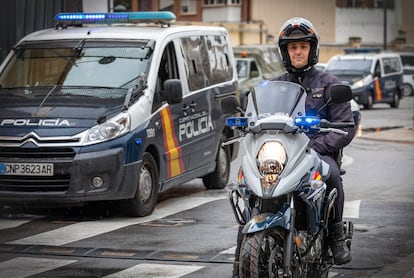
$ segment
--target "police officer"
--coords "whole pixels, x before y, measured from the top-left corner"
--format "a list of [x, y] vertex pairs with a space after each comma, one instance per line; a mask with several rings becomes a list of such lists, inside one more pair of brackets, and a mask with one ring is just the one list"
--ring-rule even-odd
[[[328, 92], [330, 85], [340, 82], [336, 77], [324, 72], [319, 71], [313, 67], [318, 61], [319, 55], [319, 40], [317, 32], [311, 22], [303, 18], [295, 17], [286, 21], [280, 29], [278, 41], [279, 51], [281, 55], [282, 61], [287, 70], [285, 74], [276, 78], [275, 80], [291, 81], [302, 85], [307, 90], [306, 109], [307, 115], [314, 115], [318, 114], [321, 118], [333, 122], [352, 122], [353, 118], [350, 105], [349, 103], [332, 103], [322, 109], [329, 97]], [[351, 259], [350, 251], [344, 240], [342, 218], [344, 202], [344, 194], [342, 181], [336, 155], [350, 143], [355, 134], [355, 129], [348, 129], [348, 136], [331, 132], [312, 134], [308, 134], [310, 141], [309, 146], [319, 153], [322, 159], [330, 165], [331, 173], [327, 183], [329, 192], [332, 188], [336, 188], [338, 194], [334, 205], [334, 215], [329, 220], [328, 231], [329, 229], [329, 242], [334, 258], [334, 264], [339, 265], [349, 263]], [[238, 242], [235, 254], [237, 261], [240, 251], [240, 247], [242, 236], [240, 226], [237, 242]], [[235, 266], [233, 273], [234, 278], [238, 276], [238, 272]]]

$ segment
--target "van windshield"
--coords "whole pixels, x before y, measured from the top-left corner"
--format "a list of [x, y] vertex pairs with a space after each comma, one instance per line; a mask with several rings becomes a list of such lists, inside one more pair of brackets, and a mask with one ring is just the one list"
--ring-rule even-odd
[[146, 42], [136, 43], [120, 43], [108, 42], [72, 41], [74, 42], [59, 43], [53, 44], [53, 42], [43, 43], [26, 44], [19, 48], [15, 49], [15, 54], [5, 68], [0, 76], [0, 85], [4, 88], [15, 88], [39, 86], [86, 87], [129, 88], [133, 88], [137, 85], [139, 76], [147, 71], [148, 62], [151, 52], [150, 47], [145, 47]]
[[369, 74], [372, 63], [372, 59], [339, 59], [337, 60], [333, 60], [328, 63], [326, 70], [327, 71], [334, 74], [345, 74], [350, 73]]

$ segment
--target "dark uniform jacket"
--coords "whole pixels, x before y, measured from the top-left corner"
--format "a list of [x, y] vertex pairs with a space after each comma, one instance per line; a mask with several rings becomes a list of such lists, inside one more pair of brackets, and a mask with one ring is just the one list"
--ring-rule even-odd
[[[331, 85], [340, 83], [336, 77], [327, 73], [319, 71], [313, 67], [308, 71], [300, 75], [302, 76], [295, 75], [291, 73], [287, 73], [274, 79], [275, 80], [291, 81], [302, 85], [307, 90], [306, 109], [306, 115], [316, 115], [318, 110], [326, 103], [329, 98], [328, 90]], [[332, 132], [323, 132], [315, 134], [307, 134], [310, 139], [309, 146], [322, 155], [328, 155], [333, 156], [350, 143], [355, 135], [355, 130], [351, 128], [352, 129], [343, 129], [349, 132], [348, 136]], [[350, 103], [348, 102], [338, 104], [332, 103], [327, 106], [318, 113], [321, 119], [326, 119], [331, 122], [352, 122], [353, 118]]]

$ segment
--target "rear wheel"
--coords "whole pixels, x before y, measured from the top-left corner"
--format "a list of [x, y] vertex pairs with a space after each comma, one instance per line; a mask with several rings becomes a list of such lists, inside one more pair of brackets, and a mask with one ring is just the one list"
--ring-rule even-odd
[[402, 90], [403, 96], [409, 96], [413, 95], [413, 87], [409, 84], [406, 83], [402, 85]]
[[328, 278], [329, 272], [329, 268], [326, 268], [322, 270], [318, 264], [314, 263], [312, 264], [308, 264], [307, 269], [306, 278]]
[[125, 214], [131, 216], [139, 217], [146, 216], [152, 213], [154, 209], [157, 202], [158, 196], [158, 178], [159, 178], [157, 165], [153, 157], [150, 153], [144, 153], [141, 167], [137, 184], [137, 189], [134, 198], [129, 199], [122, 201], [122, 208]]
[[394, 93], [393, 98], [393, 102], [389, 105], [393, 108], [397, 108], [399, 107], [400, 99], [398, 93]]
[[222, 146], [222, 143], [226, 141], [226, 137], [222, 136], [219, 144], [218, 151], [216, 157], [216, 166], [214, 172], [208, 174], [202, 178], [204, 186], [208, 189], [223, 189], [227, 184], [229, 178], [230, 170], [230, 151], [228, 146]]
[[283, 247], [284, 237], [276, 231], [270, 231], [267, 230], [245, 236], [242, 244], [239, 262], [239, 269], [240, 277], [278, 277], [278, 272], [283, 268]]

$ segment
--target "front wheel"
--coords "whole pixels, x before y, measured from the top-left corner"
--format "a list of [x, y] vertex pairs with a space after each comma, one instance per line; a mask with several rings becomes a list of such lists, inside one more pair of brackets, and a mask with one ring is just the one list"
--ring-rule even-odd
[[158, 178], [159, 178], [157, 165], [153, 157], [150, 153], [144, 153], [142, 161], [142, 165], [140, 171], [137, 183], [137, 189], [134, 197], [130, 199], [123, 200], [122, 205], [123, 212], [127, 215], [136, 217], [140, 217], [150, 215], [153, 211], [157, 202], [158, 196]]
[[239, 261], [239, 271], [240, 277], [253, 277], [257, 278], [266, 277], [278, 277], [278, 273], [283, 269], [283, 255], [284, 237], [281, 232], [265, 230], [257, 233], [245, 235], [242, 243]]
[[229, 179], [230, 171], [230, 152], [228, 146], [222, 146], [222, 143], [225, 142], [226, 138], [227, 137], [223, 136], [222, 137], [219, 144], [218, 151], [216, 157], [216, 166], [214, 172], [208, 174], [202, 178], [204, 186], [208, 189], [222, 189], [226, 186]]
[[372, 94], [370, 94], [367, 99], [367, 103], [366, 103], [362, 106], [364, 106], [364, 109], [372, 109], [373, 107], [374, 102], [374, 98], [373, 98]]

